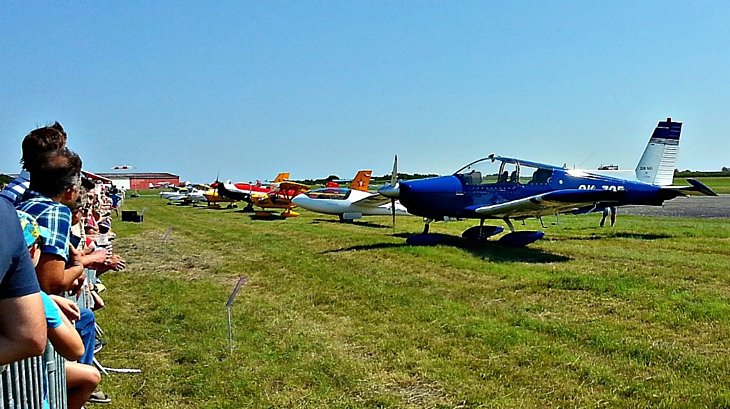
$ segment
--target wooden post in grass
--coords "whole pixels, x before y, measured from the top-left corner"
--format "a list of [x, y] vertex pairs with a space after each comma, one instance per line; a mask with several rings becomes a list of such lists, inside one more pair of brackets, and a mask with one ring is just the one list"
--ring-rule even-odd
[[229, 298], [226, 304], [228, 323], [228, 330], [229, 350], [232, 354], [233, 348], [233, 340], [232, 323], [231, 314], [232, 306], [242, 286], [247, 282], [247, 278], [245, 276], [241, 276], [238, 281]]
[[162, 237], [162, 242], [164, 245], [167, 241], [173, 229], [173, 227], [169, 225], [166, 231]]

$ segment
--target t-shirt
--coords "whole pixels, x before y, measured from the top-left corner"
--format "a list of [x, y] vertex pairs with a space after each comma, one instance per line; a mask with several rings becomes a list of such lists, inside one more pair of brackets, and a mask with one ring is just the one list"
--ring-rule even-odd
[[31, 190], [26, 191], [27, 200], [21, 203], [17, 208], [35, 217], [37, 222], [41, 226], [46, 227], [50, 232], [50, 237], [44, 239], [41, 249], [42, 253], [54, 254], [62, 257], [65, 261], [69, 261], [69, 249], [68, 249], [72, 216], [70, 209], [66, 206]]
[[41, 296], [43, 301], [44, 310], [48, 329], [54, 329], [60, 327], [63, 323], [60, 310], [58, 306], [45, 292], [41, 292]]
[[0, 199], [0, 299], [14, 298], [36, 293], [40, 291], [34, 267], [24, 240], [17, 213], [10, 203], [6, 200]]

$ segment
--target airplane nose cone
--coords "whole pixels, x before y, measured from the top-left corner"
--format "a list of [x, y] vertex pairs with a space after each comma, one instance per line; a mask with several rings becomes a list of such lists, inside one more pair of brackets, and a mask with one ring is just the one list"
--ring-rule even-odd
[[399, 198], [400, 194], [400, 184], [396, 182], [395, 186], [391, 185], [392, 184], [387, 184], [379, 189], [378, 188], [378, 193], [386, 197], [390, 198], [395, 199]]
[[291, 200], [292, 203], [297, 205], [300, 206], [301, 206], [304, 201], [306, 201], [306, 195], [302, 193], [300, 193]]

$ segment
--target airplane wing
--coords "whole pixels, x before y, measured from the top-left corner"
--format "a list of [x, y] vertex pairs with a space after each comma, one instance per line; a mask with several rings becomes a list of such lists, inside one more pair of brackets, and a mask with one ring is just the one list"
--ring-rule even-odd
[[285, 182], [280, 182], [278, 186], [278, 190], [283, 191], [289, 191], [291, 190], [299, 192], [307, 191], [311, 188], [307, 185], [295, 182], [287, 181], [283, 181]]
[[271, 195], [278, 196], [278, 197], [290, 199], [298, 195], [299, 193], [306, 192], [311, 188], [307, 185], [295, 182], [288, 181], [280, 182], [276, 189], [269, 194]]
[[391, 199], [384, 196], [380, 194], [373, 194], [353, 202], [352, 204], [363, 207], [378, 207], [385, 204], [390, 203]]
[[504, 217], [515, 218], [534, 217], [568, 212], [596, 204], [600, 202], [609, 202], [618, 200], [626, 193], [623, 191], [566, 189], [564, 190], [554, 191], [502, 203], [484, 206], [473, 206], [469, 209], [482, 216], [504, 218]]

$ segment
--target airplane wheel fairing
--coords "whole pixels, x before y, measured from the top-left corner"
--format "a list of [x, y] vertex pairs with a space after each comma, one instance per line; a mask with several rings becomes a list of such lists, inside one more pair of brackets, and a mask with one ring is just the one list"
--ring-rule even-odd
[[484, 241], [490, 237], [500, 233], [505, 229], [500, 226], [473, 226], [462, 233], [462, 238], [472, 241]]
[[442, 242], [442, 238], [436, 234], [420, 233], [422, 234], [417, 234], [410, 236], [405, 240], [408, 245], [419, 246], [432, 246], [440, 244]]
[[544, 236], [544, 232], [540, 231], [519, 231], [515, 232], [509, 233], [501, 237], [498, 241], [499, 244], [508, 247], [523, 247], [528, 245], [540, 239]]

